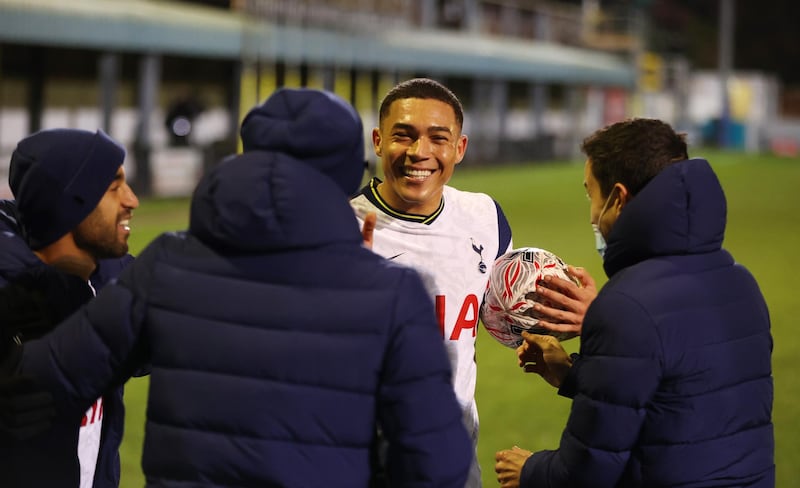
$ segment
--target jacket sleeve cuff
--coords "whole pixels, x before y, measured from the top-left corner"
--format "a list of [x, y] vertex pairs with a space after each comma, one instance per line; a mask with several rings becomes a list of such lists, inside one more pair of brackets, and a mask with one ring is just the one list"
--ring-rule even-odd
[[574, 398], [577, 392], [577, 374], [581, 358], [578, 353], [574, 353], [569, 356], [572, 360], [572, 365], [562, 383], [558, 391], [558, 394], [567, 398]]
[[545, 487], [549, 487], [551, 483], [548, 477], [549, 466], [554, 456], [557, 451], [549, 450], [544, 450], [535, 453], [527, 459], [521, 470], [519, 482], [520, 488]]

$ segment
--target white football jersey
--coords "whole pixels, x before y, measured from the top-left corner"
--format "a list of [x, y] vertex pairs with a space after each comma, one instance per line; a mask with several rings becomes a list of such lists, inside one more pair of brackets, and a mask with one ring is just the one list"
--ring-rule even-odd
[[473, 438], [477, 440], [478, 418], [474, 398], [476, 379], [475, 345], [480, 307], [494, 259], [512, 248], [511, 230], [506, 218], [498, 204], [487, 194], [466, 192], [445, 185], [441, 206], [432, 216], [405, 214], [389, 207], [377, 193], [378, 178], [374, 179], [350, 200], [361, 226], [367, 212], [377, 212], [377, 223], [374, 235], [373, 251], [393, 261], [415, 268], [422, 278], [434, 301], [438, 323], [452, 365], [454, 389], [464, 412], [465, 423]]
[[[101, 441], [103, 416], [103, 397], [96, 400], [88, 409], [83, 416], [79, 432], [77, 450], [80, 468], [80, 477], [79, 488], [91, 488], [94, 484], [94, 479]], [[91, 282], [87, 282], [92, 291], [93, 297], [97, 295], [95, 288]]]

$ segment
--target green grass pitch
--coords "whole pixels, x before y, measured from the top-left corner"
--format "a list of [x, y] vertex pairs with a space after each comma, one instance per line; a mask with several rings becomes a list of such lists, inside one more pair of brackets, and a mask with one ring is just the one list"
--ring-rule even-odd
[[[776, 437], [777, 486], [792, 486], [796, 481], [796, 463], [800, 456], [800, 377], [795, 355], [800, 349], [800, 331], [796, 330], [800, 313], [800, 300], [791, 284], [795, 281], [792, 260], [800, 248], [800, 160], [706, 150], [693, 150], [693, 156], [707, 157], [719, 175], [728, 199], [728, 226], [724, 245], [738, 261], [748, 267], [759, 281], [770, 308], [774, 340], [773, 367], [775, 386], [774, 417]], [[588, 204], [582, 187], [583, 163], [542, 163], [496, 167], [472, 167], [466, 160], [456, 171], [451, 184], [462, 189], [489, 193], [501, 204], [512, 226], [515, 247], [532, 246], [551, 250], [571, 264], [585, 267], [601, 285], [605, 280], [589, 223]], [[485, 487], [497, 486], [493, 469], [495, 451], [515, 445], [532, 450], [556, 448], [569, 411], [570, 401], [556, 395], [555, 390], [537, 376], [522, 373], [517, 366], [514, 351], [497, 344], [481, 329], [478, 333], [478, 375], [477, 398], [481, 422], [478, 456], [482, 466]], [[121, 449], [123, 488], [142, 487], [144, 482], [140, 464], [147, 391], [147, 378], [131, 380], [126, 387], [126, 431]], [[131, 251], [136, 254], [161, 231], [184, 229], [188, 224], [188, 199], [144, 200], [132, 221]], [[564, 343], [569, 351], [578, 350], [579, 338]]]

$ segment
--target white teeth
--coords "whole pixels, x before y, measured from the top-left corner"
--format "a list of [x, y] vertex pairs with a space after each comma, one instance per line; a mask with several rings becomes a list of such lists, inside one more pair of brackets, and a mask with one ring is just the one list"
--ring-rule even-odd
[[124, 221], [120, 221], [119, 225], [123, 227], [124, 230], [129, 231], [130, 231], [130, 221], [128, 220], [122, 220]]
[[416, 178], [425, 178], [429, 176], [433, 173], [433, 170], [412, 169], [408, 168], [404, 170], [405, 176]]

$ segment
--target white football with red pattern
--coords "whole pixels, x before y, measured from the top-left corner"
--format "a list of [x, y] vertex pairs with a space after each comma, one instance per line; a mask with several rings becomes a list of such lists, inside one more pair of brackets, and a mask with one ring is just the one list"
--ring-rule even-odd
[[537, 325], [542, 316], [533, 309], [535, 302], [552, 307], [556, 306], [536, 293], [536, 284], [548, 275], [570, 280], [578, 284], [576, 280], [567, 274], [567, 266], [561, 258], [549, 251], [540, 248], [524, 247], [510, 251], [496, 259], [488, 283], [480, 313], [481, 319], [485, 329], [495, 340], [508, 347], [515, 348], [522, 344], [521, 331], [527, 331], [538, 334], [552, 335], [561, 340], [566, 340], [576, 336], [572, 333], [558, 333], [552, 332]]

